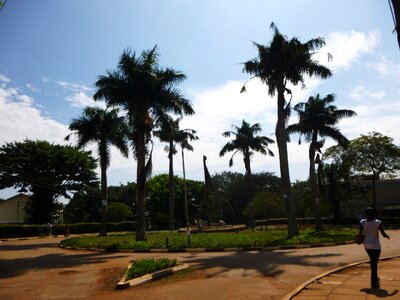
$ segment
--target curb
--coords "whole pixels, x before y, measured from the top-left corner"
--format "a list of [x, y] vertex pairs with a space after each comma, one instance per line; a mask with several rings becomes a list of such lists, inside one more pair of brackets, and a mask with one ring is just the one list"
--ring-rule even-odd
[[[162, 270], [149, 274], [147, 274], [137, 278], [131, 280], [125, 281], [127, 274], [126, 272], [125, 274], [121, 280], [117, 283], [116, 288], [117, 289], [119, 290], [137, 286], [154, 280], [160, 278], [170, 275], [181, 270], [187, 269], [190, 266], [187, 264], [182, 264], [174, 267]], [[128, 268], [128, 270], [130, 266], [129, 264]]]
[[[368, 261], [370, 260], [365, 260], [353, 263], [343, 266], [337, 268], [320, 274], [312, 278], [301, 284], [294, 289], [282, 298], [282, 300], [290, 300], [295, 296], [298, 294], [305, 288], [309, 285], [322, 278], [331, 274], [336, 273], [348, 268], [354, 267], [361, 264], [370, 262]], [[389, 256], [380, 258], [379, 261], [392, 259], [395, 258], [399, 258], [400, 256], [400, 255], [395, 255], [393, 256]]]
[[344, 242], [330, 243], [326, 243], [315, 245], [310, 244], [308, 245], [293, 245], [281, 246], [259, 247], [242, 247], [220, 248], [197, 248], [159, 249], [121, 249], [110, 251], [104, 249], [92, 248], [84, 248], [64, 246], [60, 244], [58, 246], [61, 248], [69, 250], [84, 250], [98, 252], [111, 252], [134, 253], [183, 253], [206, 252], [237, 252], [260, 251], [288, 250], [294, 249], [313, 248], [334, 246], [343, 245], [347, 245], [354, 244], [354, 241], [346, 241]]

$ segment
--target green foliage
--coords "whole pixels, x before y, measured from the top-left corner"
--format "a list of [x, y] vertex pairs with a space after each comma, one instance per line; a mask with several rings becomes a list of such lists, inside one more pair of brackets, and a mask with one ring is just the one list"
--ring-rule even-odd
[[[150, 179], [147, 183], [146, 206], [148, 213], [148, 224], [153, 230], [166, 229], [168, 228], [168, 208], [169, 195], [168, 184], [169, 178], [167, 174], [160, 174]], [[184, 205], [184, 199], [183, 180], [175, 175], [174, 179], [175, 191], [175, 209], [174, 214], [176, 224], [182, 226], [185, 224]], [[192, 198], [198, 201], [202, 199], [204, 186], [201, 181], [186, 180], [186, 183], [189, 202]], [[193, 221], [196, 214], [196, 208], [190, 205], [189, 206], [189, 218]]]
[[146, 258], [144, 259], [139, 259], [134, 261], [130, 266], [127, 271], [127, 276], [126, 280], [129, 280], [135, 278], [161, 270], [173, 267], [177, 264], [177, 259], [161, 258]]
[[109, 222], [119, 222], [131, 220], [133, 219], [133, 213], [131, 207], [123, 203], [117, 202], [110, 202], [107, 209], [107, 218]]
[[[310, 229], [301, 230], [300, 234], [297, 238], [287, 239], [285, 230], [251, 231], [241, 231], [237, 233], [199, 233], [191, 235], [191, 244], [193, 248], [219, 248], [242, 247], [263, 247], [283, 245], [290, 245], [309, 244], [316, 245], [329, 242], [340, 242], [353, 240], [358, 229], [336, 229], [332, 228], [320, 232], [316, 232]], [[87, 248], [99, 248], [104, 249], [108, 246], [112, 245], [120, 249], [138, 249], [142, 250], [153, 249], [165, 249], [167, 245], [166, 241], [168, 238], [168, 249], [181, 249], [186, 248], [186, 236], [183, 234], [164, 232], [148, 232], [147, 241], [135, 241], [133, 235], [115, 235], [104, 237], [97, 237], [91, 236], [65, 239], [60, 243], [64, 246]]]
[[90, 152], [79, 150], [75, 147], [52, 144], [46, 141], [38, 141], [26, 140], [22, 142], [7, 143], [0, 147], [0, 189], [10, 187], [18, 188], [21, 191], [28, 191], [32, 193], [31, 214], [31, 221], [38, 224], [48, 222], [51, 218], [52, 205], [54, 200], [61, 195], [70, 199], [70, 192], [76, 192], [90, 184], [97, 178], [94, 170], [96, 166], [95, 160], [91, 157]]
[[377, 180], [382, 175], [389, 177], [400, 170], [400, 148], [393, 144], [393, 139], [376, 132], [372, 132], [366, 135], [363, 135], [351, 141], [349, 149], [349, 154], [352, 159], [352, 167], [357, 172], [365, 172], [372, 173]]
[[88, 186], [76, 193], [75, 193], [73, 197], [65, 207], [64, 212], [64, 218], [67, 223], [94, 222], [100, 222], [100, 217], [99, 212], [101, 205], [101, 201], [100, 190], [98, 184], [94, 185]]
[[256, 219], [281, 218], [285, 217], [285, 209], [284, 204], [281, 199], [281, 193], [276, 192], [263, 191], [265, 192], [259, 192], [255, 194], [254, 201], [254, 205], [255, 215]]
[[4, 224], [0, 224], [0, 238], [26, 237], [37, 236], [45, 235], [46, 233], [46, 229], [44, 225], [18, 225]]

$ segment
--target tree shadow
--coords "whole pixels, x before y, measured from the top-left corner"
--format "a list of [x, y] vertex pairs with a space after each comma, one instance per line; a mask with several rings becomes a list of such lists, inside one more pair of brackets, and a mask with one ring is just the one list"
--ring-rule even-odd
[[379, 288], [364, 288], [359, 291], [366, 293], [367, 294], [374, 295], [379, 298], [382, 298], [391, 297], [397, 294], [398, 292], [398, 290], [397, 289], [390, 293], [386, 290]]
[[53, 248], [58, 247], [57, 244], [53, 243], [47, 243], [41, 244], [37, 243], [33, 243], [31, 244], [8, 244], [0, 245], [0, 251], [19, 251], [30, 250], [34, 250], [42, 248]]
[[323, 262], [312, 262], [311, 259], [322, 258], [327, 258], [342, 255], [335, 253], [301, 255], [291, 255], [295, 251], [287, 251], [283, 252], [279, 251], [260, 251], [256, 252], [234, 252], [229, 255], [226, 253], [222, 256], [206, 257], [194, 254], [185, 257], [192, 263], [196, 264], [198, 269], [220, 268], [207, 276], [210, 278], [222, 274], [234, 269], [242, 270], [242, 276], [244, 277], [249, 276], [255, 272], [259, 273], [266, 277], [276, 277], [284, 272], [282, 265], [296, 265], [320, 267], [327, 267], [335, 265], [334, 263], [330, 263], [328, 259]]
[[[106, 263], [110, 258], [108, 253], [104, 253], [66, 254], [58, 253], [56, 254], [49, 254], [33, 257], [10, 259], [0, 259], [0, 278], [9, 278], [18, 276], [30, 271], [31, 270], [50, 269], [74, 267], [82, 265]], [[125, 257], [125, 255], [111, 257], [114, 259]]]

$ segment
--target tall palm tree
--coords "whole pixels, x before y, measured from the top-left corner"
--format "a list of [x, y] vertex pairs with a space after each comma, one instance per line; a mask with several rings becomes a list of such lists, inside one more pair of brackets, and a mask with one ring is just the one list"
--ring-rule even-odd
[[[285, 98], [285, 93], [292, 94], [286, 85], [289, 83], [296, 85], [300, 83], [304, 86], [304, 75], [315, 76], [322, 78], [326, 78], [332, 75], [330, 70], [311, 58], [315, 50], [320, 48], [325, 44], [322, 38], [311, 39], [305, 43], [300, 42], [297, 38], [289, 39], [280, 33], [274, 23], [271, 23], [271, 28], [274, 32], [272, 40], [268, 45], [263, 45], [254, 43], [258, 51], [258, 56], [244, 63], [243, 71], [252, 75], [250, 79], [257, 78], [263, 83], [268, 86], [268, 93], [271, 97], [277, 94], [277, 112], [278, 118], [276, 128], [276, 138], [279, 151], [280, 168], [283, 193], [287, 214], [288, 222], [288, 236], [291, 237], [298, 234], [295, 211], [294, 205], [291, 200], [290, 191], [291, 185], [290, 180], [287, 149], [287, 139], [286, 126], [290, 111], [290, 100], [288, 103]], [[244, 85], [241, 92], [246, 90]]]
[[253, 197], [251, 165], [251, 158], [255, 152], [259, 152], [264, 155], [275, 156], [268, 147], [268, 143], [274, 143], [273, 140], [265, 136], [261, 136], [255, 135], [262, 130], [260, 124], [256, 123], [251, 125], [244, 120], [243, 119], [241, 127], [233, 126], [236, 131], [227, 131], [222, 134], [225, 137], [235, 136], [233, 137], [235, 138], [224, 145], [219, 154], [221, 156], [225, 155], [228, 152], [233, 152], [229, 162], [230, 168], [233, 164], [233, 157], [238, 152], [242, 152], [246, 173], [245, 173], [247, 190], [249, 211], [250, 213], [250, 224], [253, 229], [254, 227], [254, 220]]
[[357, 114], [351, 110], [338, 109], [332, 104], [336, 98], [332, 93], [321, 99], [319, 93], [315, 97], [309, 97], [308, 101], [298, 103], [294, 108], [299, 117], [299, 122], [288, 126], [287, 130], [288, 134], [296, 133], [300, 133], [299, 144], [301, 141], [301, 137], [304, 136], [306, 141], [310, 142], [309, 153], [309, 160], [310, 164], [309, 171], [309, 177], [312, 199], [315, 209], [314, 213], [315, 213], [316, 230], [318, 231], [322, 230], [322, 224], [320, 212], [320, 203], [318, 190], [318, 186], [316, 180], [315, 164], [316, 162], [315, 158], [316, 152], [320, 152], [324, 141], [318, 140], [320, 136], [322, 138], [329, 137], [336, 141], [341, 145], [344, 145], [348, 143], [347, 139], [335, 126], [342, 118], [355, 116]]
[[168, 153], [169, 165], [169, 223], [169, 227], [172, 233], [174, 229], [174, 180], [173, 161], [173, 157], [177, 152], [175, 147], [176, 137], [177, 132], [179, 129], [179, 123], [180, 119], [179, 118], [175, 120], [169, 116], [165, 116], [159, 125], [160, 129], [154, 131], [154, 135], [158, 137], [160, 141], [168, 143], [168, 147], [165, 148]]
[[[189, 101], [182, 96], [176, 85], [186, 79], [185, 75], [171, 68], [160, 68], [158, 62], [158, 54], [155, 46], [152, 50], [143, 51], [139, 56], [126, 49], [122, 54], [116, 70], [107, 72], [105, 76], [100, 76], [96, 82], [97, 91], [94, 95], [95, 100], [104, 99], [108, 105], [117, 105], [122, 107], [126, 110], [129, 123], [133, 132], [132, 137], [133, 152], [137, 162], [136, 176], [137, 180], [137, 193], [136, 197], [137, 217], [137, 229], [136, 240], [140, 241], [145, 239], [145, 209], [144, 205], [146, 176], [149, 174], [151, 158], [151, 153], [148, 148], [150, 144], [153, 125], [157, 123], [169, 112], [179, 115], [187, 114], [192, 115], [194, 111]], [[146, 158], [149, 159], [146, 165]]]
[[[193, 151], [193, 146], [188, 142], [196, 140], [200, 139], [196, 135], [196, 131], [192, 129], [182, 129], [177, 132], [176, 139], [177, 143], [178, 142], [181, 147], [182, 161], [183, 172], [184, 194], [185, 216], [186, 225], [187, 233], [189, 230], [189, 226], [188, 203], [187, 194], [186, 179], [185, 162], [184, 153], [184, 149], [191, 151]], [[188, 235], [188, 245], [190, 248], [190, 235]]]
[[[125, 157], [128, 157], [128, 146], [127, 142], [128, 132], [128, 127], [124, 117], [118, 116], [118, 109], [105, 110], [100, 108], [90, 107], [86, 107], [83, 113], [79, 118], [73, 119], [68, 128], [78, 137], [77, 144], [78, 147], [83, 147], [90, 143], [96, 143], [98, 148], [98, 153], [100, 162], [101, 174], [101, 199], [102, 203], [101, 210], [101, 220], [100, 235], [103, 236], [107, 235], [106, 222], [108, 193], [107, 188], [107, 169], [110, 163], [110, 146], [116, 146]], [[69, 140], [71, 134], [64, 139]]]

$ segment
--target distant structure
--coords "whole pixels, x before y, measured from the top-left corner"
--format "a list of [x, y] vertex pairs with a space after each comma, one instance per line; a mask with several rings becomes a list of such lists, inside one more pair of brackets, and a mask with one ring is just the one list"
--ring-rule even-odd
[[25, 208], [27, 203], [31, 200], [29, 196], [25, 194], [20, 193], [12, 197], [0, 202], [0, 224], [11, 223], [13, 224], [18, 223], [25, 223]]

